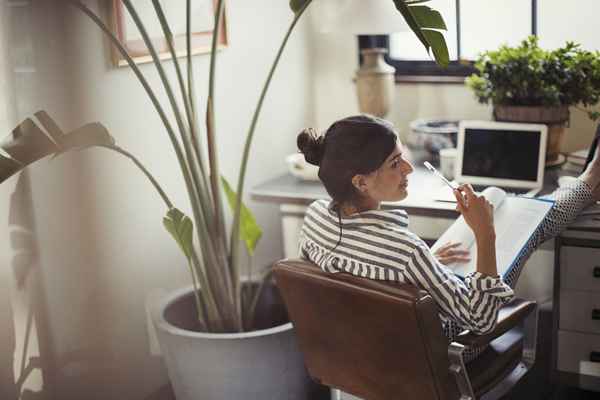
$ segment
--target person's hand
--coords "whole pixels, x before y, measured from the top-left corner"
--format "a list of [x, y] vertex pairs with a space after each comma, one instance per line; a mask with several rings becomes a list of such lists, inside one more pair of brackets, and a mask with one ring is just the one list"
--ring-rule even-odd
[[457, 210], [463, 215], [464, 219], [476, 236], [480, 236], [490, 234], [495, 234], [493, 220], [493, 206], [485, 197], [475, 194], [471, 185], [461, 185], [458, 189], [454, 190], [454, 194], [457, 200]]
[[448, 242], [441, 247], [435, 251], [434, 255], [442, 264], [447, 265], [456, 262], [464, 263], [470, 261], [469, 252], [468, 250], [460, 249], [459, 247], [463, 243], [457, 242]]

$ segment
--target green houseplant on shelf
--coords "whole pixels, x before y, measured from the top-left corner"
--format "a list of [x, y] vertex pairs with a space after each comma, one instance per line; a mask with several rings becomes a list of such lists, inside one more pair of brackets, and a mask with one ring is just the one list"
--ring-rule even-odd
[[[255, 129], [268, 88], [292, 31], [313, 0], [289, 0], [291, 12], [290, 25], [277, 52], [261, 92], [247, 134], [235, 190], [219, 173], [214, 109], [217, 44], [224, 8], [224, 0], [216, 1], [206, 106], [202, 115], [205, 122], [201, 127], [196, 95], [191, 52], [191, 0], [186, 0], [187, 54], [184, 68], [175, 55], [172, 33], [159, 0], [151, 0], [172, 57], [175, 79], [171, 82], [132, 1], [122, 0], [147, 46], [162, 82], [161, 88], [152, 88], [123, 46], [103, 21], [80, 1], [67, 0], [92, 20], [104, 33], [125, 59], [144, 88], [163, 124], [175, 152], [185, 183], [193, 216], [187, 216], [178, 209], [151, 174], [134, 155], [116, 145], [114, 139], [101, 123], [90, 123], [66, 134], [45, 111], [36, 112], [37, 124], [32, 118], [22, 122], [0, 146], [0, 183], [30, 164], [48, 155], [57, 155], [72, 149], [99, 147], [113, 151], [131, 159], [143, 172], [165, 203], [164, 226], [181, 250], [189, 266], [192, 288], [178, 291], [166, 298], [154, 317], [161, 346], [177, 398], [229, 399], [234, 398], [258, 399], [273, 398], [272, 392], [285, 393], [288, 399], [310, 398], [310, 393], [305, 389], [307, 376], [295, 344], [291, 324], [272, 326], [280, 322], [274, 317], [266, 327], [254, 324], [268, 275], [255, 287], [244, 287], [240, 253], [243, 249], [252, 255], [262, 233], [251, 212], [242, 202], [247, 165]], [[426, 5], [427, 0], [369, 0], [391, 2], [422, 43], [440, 65], [448, 65], [448, 51], [441, 31], [446, 29], [443, 19], [439, 13]], [[225, 203], [229, 204], [234, 214], [228, 230], [225, 223]], [[170, 108], [168, 112], [158, 100], [158, 90], [165, 92]], [[257, 378], [256, 371], [266, 369], [266, 379]], [[206, 135], [206, 148], [201, 148], [199, 135]]]
[[499, 49], [482, 53], [475, 62], [478, 73], [466, 78], [466, 85], [472, 89], [479, 102], [493, 105], [495, 119], [501, 121], [531, 122], [548, 124], [548, 139], [547, 162], [552, 162], [558, 159], [561, 141], [570, 118], [569, 107], [575, 107], [587, 113], [591, 119], [596, 120], [600, 115], [597, 111], [593, 111], [588, 108], [596, 105], [600, 99], [600, 53], [583, 50], [580, 45], [568, 41], [565, 46], [554, 50], [544, 50], [539, 46], [537, 37], [531, 36], [514, 47], [503, 45]]

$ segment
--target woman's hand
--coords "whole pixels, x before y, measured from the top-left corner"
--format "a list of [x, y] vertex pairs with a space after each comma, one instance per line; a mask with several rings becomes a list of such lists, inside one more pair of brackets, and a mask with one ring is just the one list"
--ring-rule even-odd
[[467, 262], [471, 260], [469, 256], [469, 251], [457, 248], [463, 243], [457, 242], [448, 242], [441, 247], [435, 251], [434, 255], [442, 264], [447, 265], [456, 262]]
[[457, 201], [457, 208], [463, 216], [466, 222], [475, 234], [477, 249], [477, 256], [476, 269], [478, 272], [488, 276], [498, 276], [497, 267], [495, 243], [495, 233], [493, 221], [493, 207], [491, 203], [482, 196], [476, 195], [470, 185], [461, 185], [458, 190], [454, 191]]
[[495, 233], [493, 219], [493, 206], [485, 197], [475, 194], [471, 185], [462, 185], [456, 190], [454, 190], [454, 194], [457, 200], [457, 209], [463, 216], [466, 222], [475, 234], [476, 237], [484, 236], [490, 234], [494, 237]]

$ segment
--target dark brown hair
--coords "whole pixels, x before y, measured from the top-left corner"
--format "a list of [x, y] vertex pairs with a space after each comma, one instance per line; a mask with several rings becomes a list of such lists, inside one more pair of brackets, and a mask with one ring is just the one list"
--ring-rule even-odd
[[297, 144], [299, 149], [304, 155], [307, 162], [320, 167], [318, 175], [332, 199], [338, 204], [355, 201], [360, 195], [352, 183], [352, 177], [358, 174], [368, 174], [377, 170], [393, 151], [396, 145], [397, 138], [392, 124], [385, 120], [367, 115], [358, 115], [342, 119], [332, 124], [323, 136], [318, 136], [314, 129], [305, 129], [297, 136]]

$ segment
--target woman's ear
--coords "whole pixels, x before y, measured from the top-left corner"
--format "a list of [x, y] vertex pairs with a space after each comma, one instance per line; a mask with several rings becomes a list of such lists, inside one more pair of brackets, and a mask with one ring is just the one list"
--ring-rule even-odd
[[352, 181], [353, 186], [363, 195], [367, 193], [368, 191], [368, 186], [366, 176], [361, 174], [358, 174], [353, 176]]

